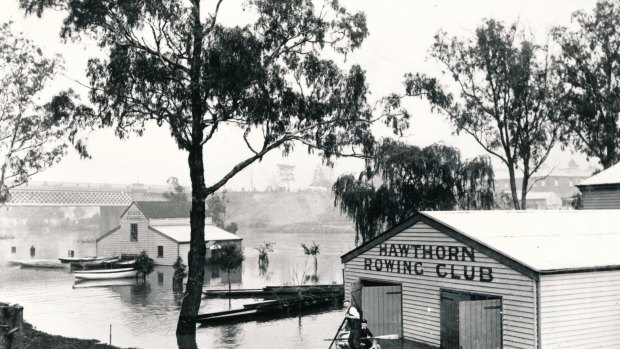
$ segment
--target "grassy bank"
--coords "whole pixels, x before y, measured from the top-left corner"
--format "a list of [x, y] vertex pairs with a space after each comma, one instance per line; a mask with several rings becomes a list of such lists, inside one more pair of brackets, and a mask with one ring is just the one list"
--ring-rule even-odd
[[26, 349], [76, 349], [120, 349], [119, 347], [103, 344], [96, 340], [88, 340], [84, 339], [70, 338], [48, 334], [34, 329], [32, 325], [24, 323], [22, 331], [16, 336], [16, 347]]

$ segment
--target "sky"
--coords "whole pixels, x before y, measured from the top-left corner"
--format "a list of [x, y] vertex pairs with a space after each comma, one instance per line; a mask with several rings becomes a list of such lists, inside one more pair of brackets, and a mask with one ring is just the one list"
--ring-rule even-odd
[[[592, 0], [522, 0], [518, 1], [496, 0], [384, 0], [340, 0], [341, 4], [351, 11], [366, 12], [369, 35], [360, 49], [347, 57], [343, 65], [358, 64], [366, 70], [372, 102], [392, 92], [402, 93], [403, 75], [409, 72], [440, 76], [439, 64], [428, 58], [428, 51], [433, 41], [433, 36], [440, 30], [461, 37], [469, 37], [484, 18], [494, 18], [511, 23], [516, 22], [533, 33], [539, 42], [545, 43], [549, 28], [558, 25], [569, 25], [572, 11], [581, 10], [590, 11], [596, 2]], [[97, 130], [90, 135], [88, 145], [92, 159], [80, 159], [76, 153], [70, 153], [58, 164], [33, 178], [38, 181], [165, 184], [167, 178], [175, 176], [185, 185], [190, 183], [186, 152], [178, 149], [168, 130], [151, 125], [142, 136], [119, 141], [110, 130]], [[94, 44], [86, 42], [62, 42], [57, 35], [63, 18], [62, 13], [49, 13], [42, 18], [26, 17], [18, 8], [18, 0], [1, 0], [0, 22], [13, 21], [14, 30], [22, 32], [40, 46], [46, 54], [61, 54], [65, 62], [65, 72], [55, 80], [50, 89], [73, 88], [85, 96], [85, 89], [75, 81], [86, 82], [85, 71], [87, 59], [101, 54]], [[306, 149], [298, 147], [290, 156], [284, 158], [275, 150], [230, 181], [226, 187], [232, 190], [263, 189], [277, 184], [277, 164], [295, 165], [295, 182], [290, 185], [292, 189], [309, 186], [316, 167], [322, 165], [317, 155], [309, 155]], [[464, 158], [470, 158], [485, 152], [471, 137], [453, 135], [451, 126], [443, 117], [432, 112], [425, 101], [408, 101], [407, 106], [413, 117], [410, 128], [400, 140], [407, 143], [422, 146], [440, 142], [459, 148]], [[235, 131], [220, 133], [205, 151], [206, 179], [208, 183], [216, 181], [247, 155], [247, 150]], [[241, 9], [241, 0], [228, 0], [223, 3], [220, 10], [220, 18], [225, 24], [244, 23], [248, 17]], [[362, 164], [359, 160], [339, 159], [331, 172], [335, 176], [344, 173], [358, 172]], [[584, 163], [584, 156], [556, 152], [549, 161], [550, 167], [560, 166], [572, 156]], [[388, 131], [377, 129], [378, 136], [390, 136]]]

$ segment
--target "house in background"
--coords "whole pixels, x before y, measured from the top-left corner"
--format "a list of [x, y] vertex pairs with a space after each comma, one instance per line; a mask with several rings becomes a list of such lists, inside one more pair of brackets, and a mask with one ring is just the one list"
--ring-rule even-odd
[[[183, 202], [139, 201], [135, 201], [121, 214], [119, 226], [104, 234], [96, 240], [97, 257], [110, 257], [122, 254], [138, 254], [145, 249], [156, 265], [173, 265], [179, 255], [187, 264], [190, 241], [190, 218], [191, 202]], [[207, 217], [205, 228], [205, 243], [207, 247], [207, 258], [211, 257], [212, 251], [216, 250], [219, 244], [226, 243], [235, 243], [241, 245], [242, 238], [217, 227], [211, 223], [211, 218]]]
[[[527, 198], [528, 202], [527, 209], [556, 209], [562, 207], [571, 207], [572, 196], [579, 192], [578, 185], [583, 181], [590, 177], [595, 168], [590, 167], [581, 169], [575, 160], [571, 159], [566, 166], [557, 168], [541, 167], [538, 172], [531, 177], [529, 181], [530, 187]], [[495, 178], [495, 188], [496, 192], [505, 192], [510, 193], [510, 183], [508, 173], [504, 171], [497, 171]], [[517, 189], [520, 193], [523, 178], [521, 173], [517, 170], [516, 177], [516, 183]]]
[[578, 187], [582, 194], [582, 199], [583, 209], [620, 209], [620, 163], [619, 163], [583, 181]]

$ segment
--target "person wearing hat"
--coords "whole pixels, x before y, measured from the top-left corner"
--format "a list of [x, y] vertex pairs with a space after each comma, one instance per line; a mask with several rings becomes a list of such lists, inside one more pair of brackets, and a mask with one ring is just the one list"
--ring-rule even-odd
[[345, 313], [346, 323], [347, 321], [347, 327], [349, 330], [348, 344], [351, 349], [361, 349], [361, 332], [362, 330], [360, 313], [356, 307], [350, 304], [349, 300], [345, 300], [344, 305], [347, 309]]
[[362, 319], [361, 322], [361, 332], [360, 330], [361, 343], [365, 346], [362, 348], [369, 349], [374, 347], [372, 346], [376, 346], [376, 340], [371, 338], [374, 337], [372, 333], [368, 327], [368, 322], [366, 319]]

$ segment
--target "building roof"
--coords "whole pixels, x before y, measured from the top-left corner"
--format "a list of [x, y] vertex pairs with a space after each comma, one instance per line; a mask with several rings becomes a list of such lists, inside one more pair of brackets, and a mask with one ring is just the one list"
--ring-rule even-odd
[[158, 201], [133, 201], [136, 205], [147, 218], [157, 219], [170, 218], [186, 218], [190, 217], [191, 206], [192, 202], [180, 202]]
[[[517, 264], [522, 269], [539, 273], [572, 272], [614, 269], [620, 268], [620, 254], [617, 250], [620, 245], [620, 210], [539, 210], [517, 211], [434, 211], [420, 212], [409, 219], [409, 225], [396, 227], [384, 233], [388, 238], [394, 235], [419, 221], [430, 223], [439, 229], [448, 232], [459, 241], [470, 244], [494, 258], [498, 257]], [[341, 257], [345, 262], [387, 239], [380, 236]]]
[[[191, 227], [188, 225], [156, 225], [148, 227], [164, 235], [177, 242], [181, 243], [190, 242]], [[236, 235], [221, 229], [214, 225], [205, 225], [205, 241], [221, 241], [242, 240], [242, 238]]]
[[595, 175], [590, 177], [579, 184], [578, 187], [594, 185], [599, 185], [620, 184], [620, 163], [615, 165], [603, 171], [602, 171]]

